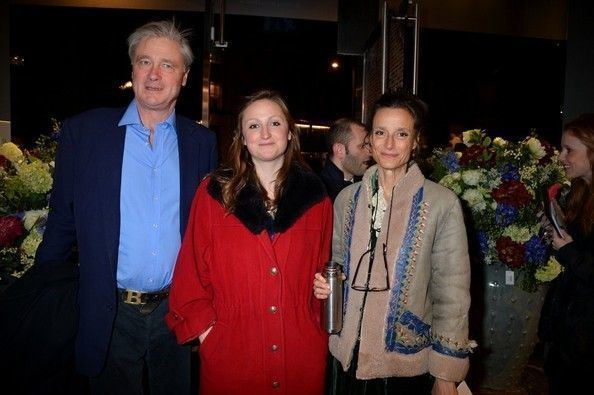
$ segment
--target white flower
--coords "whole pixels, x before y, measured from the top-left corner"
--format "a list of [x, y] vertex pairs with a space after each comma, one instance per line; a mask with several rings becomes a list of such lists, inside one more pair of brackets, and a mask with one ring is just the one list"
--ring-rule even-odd
[[473, 130], [468, 130], [463, 132], [463, 143], [468, 146], [472, 145], [481, 141], [481, 137], [482, 133], [481, 129], [471, 129]]
[[526, 144], [533, 159], [539, 160], [539, 159], [543, 158], [546, 154], [546, 152], [544, 148], [541, 144], [539, 140], [533, 137], [530, 137], [526, 142]]
[[481, 170], [479, 169], [475, 169], [471, 170], [467, 170], [462, 172], [462, 179], [466, 185], [475, 186], [481, 181], [483, 175]]
[[465, 200], [473, 211], [483, 211], [486, 207], [486, 203], [481, 192], [476, 189], [468, 189], [463, 193], [461, 197]]
[[453, 191], [456, 195], [461, 195], [462, 191], [461, 187], [454, 176], [454, 174], [457, 174], [459, 180], [459, 173], [455, 173], [451, 174], [448, 174], [443, 177], [439, 182], [439, 184], [443, 185], [444, 187], [448, 188]]

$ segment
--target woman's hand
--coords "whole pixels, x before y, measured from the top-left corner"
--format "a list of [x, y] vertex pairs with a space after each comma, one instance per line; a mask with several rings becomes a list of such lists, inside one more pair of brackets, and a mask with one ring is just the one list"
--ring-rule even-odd
[[314, 296], [318, 299], [327, 299], [330, 293], [330, 287], [326, 280], [321, 273], [316, 273], [314, 277], [313, 288]]
[[201, 345], [205, 339], [211, 331], [214, 325], [212, 326], [211, 326], [205, 331], [200, 335], [199, 334], [199, 339]]
[[558, 250], [567, 244], [568, 244], [573, 241], [572, 237], [563, 229], [561, 229], [561, 235], [564, 237], [560, 237], [558, 233], [555, 231], [551, 231], [552, 237], [552, 245], [555, 250]]
[[455, 382], [449, 381], [436, 377], [432, 390], [431, 395], [457, 395], [458, 393]]

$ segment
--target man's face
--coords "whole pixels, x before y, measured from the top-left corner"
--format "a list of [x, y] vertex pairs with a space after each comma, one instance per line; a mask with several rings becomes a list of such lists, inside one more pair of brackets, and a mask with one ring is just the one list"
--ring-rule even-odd
[[186, 84], [188, 73], [184, 63], [179, 44], [166, 38], [149, 37], [141, 41], [136, 48], [132, 76], [134, 93], [140, 111], [146, 111], [171, 112], [174, 106], [182, 86]]
[[346, 154], [342, 164], [344, 169], [349, 173], [355, 176], [362, 176], [366, 169], [371, 156], [368, 144], [365, 142], [366, 132], [365, 128], [356, 124], [352, 124], [350, 127], [351, 131], [351, 137], [346, 148]]

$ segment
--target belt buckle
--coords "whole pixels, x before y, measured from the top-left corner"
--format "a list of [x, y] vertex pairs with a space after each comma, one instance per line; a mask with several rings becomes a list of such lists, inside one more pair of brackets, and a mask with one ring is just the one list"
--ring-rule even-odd
[[142, 297], [143, 293], [139, 291], [127, 290], [125, 291], [124, 292], [124, 303], [126, 303], [132, 305], [138, 305], [143, 304], [142, 301]]

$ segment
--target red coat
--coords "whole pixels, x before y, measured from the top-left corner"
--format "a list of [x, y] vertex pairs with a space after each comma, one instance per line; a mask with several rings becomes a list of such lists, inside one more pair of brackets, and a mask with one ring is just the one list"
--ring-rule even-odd
[[315, 174], [293, 169], [277, 211], [274, 223], [275, 235], [271, 241], [268, 231], [264, 207], [254, 188], [245, 188], [239, 196], [239, 203], [234, 214], [227, 215], [220, 202], [220, 185], [210, 178], [202, 182], [195, 197], [189, 223], [176, 266], [169, 300], [170, 311], [166, 319], [181, 344], [198, 337], [214, 322], [213, 328], [200, 347], [200, 394], [323, 394], [328, 337], [321, 327], [321, 304], [313, 296], [312, 288], [314, 273], [319, 272], [329, 256], [332, 226], [332, 205]]

